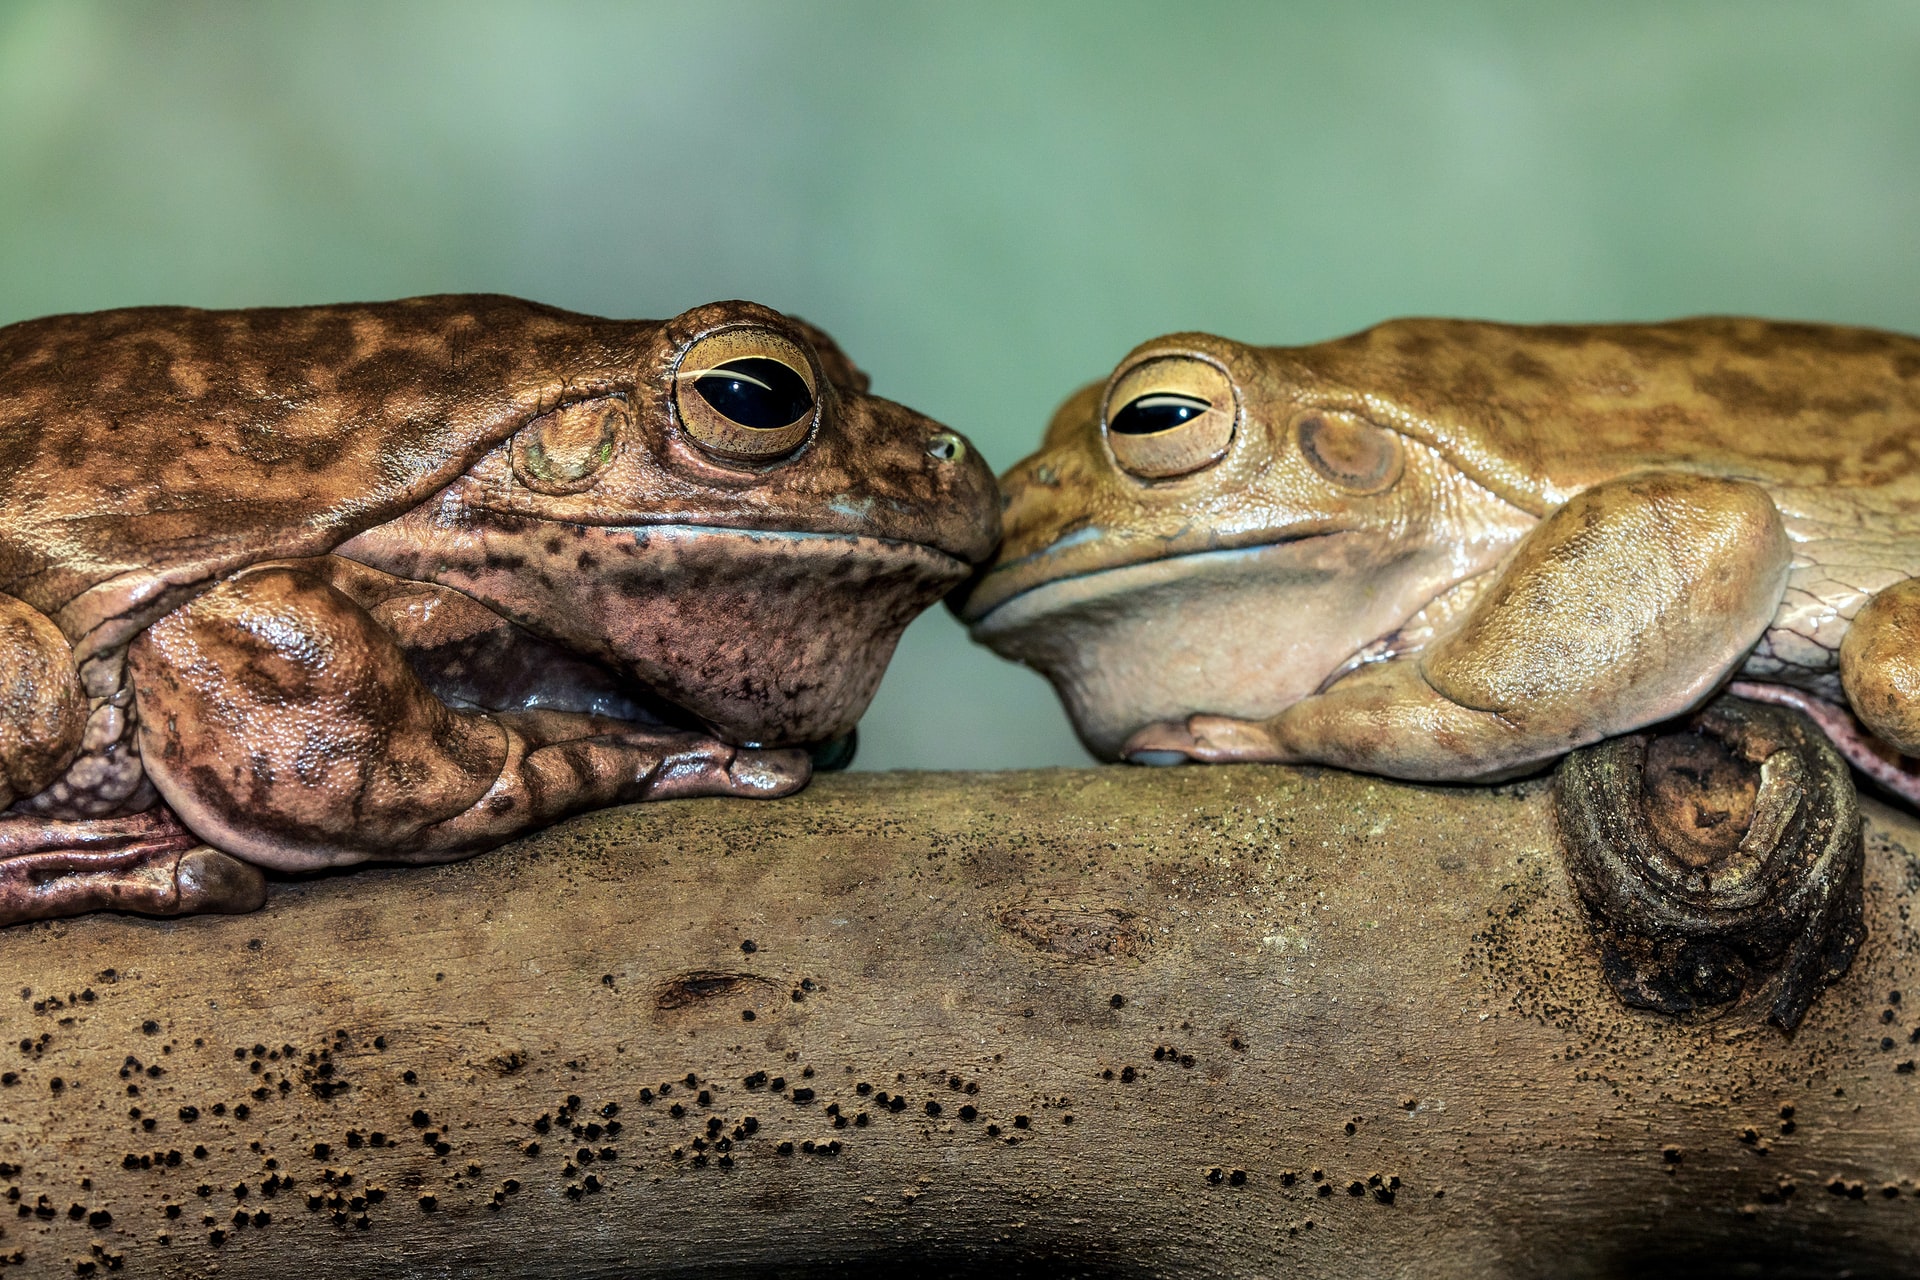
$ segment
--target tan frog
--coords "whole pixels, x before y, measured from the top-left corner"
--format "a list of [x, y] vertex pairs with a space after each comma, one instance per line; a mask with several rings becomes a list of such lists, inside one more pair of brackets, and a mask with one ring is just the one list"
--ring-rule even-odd
[[1198, 333], [1151, 340], [1058, 411], [1038, 452], [1005, 473], [1005, 543], [960, 609], [977, 639], [1049, 676], [1091, 751], [1153, 764], [1185, 760], [1319, 762], [1414, 779], [1491, 779], [1527, 771], [1571, 749], [1678, 715], [1737, 678], [1736, 691], [1806, 709], [1863, 770], [1913, 800], [1920, 780], [1900, 754], [1920, 752], [1920, 348], [1920, 339], [1866, 329], [1706, 317], [1663, 324], [1531, 327], [1432, 319], [1400, 320], [1317, 346], [1261, 349]]
[[998, 532], [994, 478], [959, 435], [867, 391], [867, 380], [820, 331], [752, 303], [713, 303], [663, 322], [597, 319], [498, 296], [449, 296], [379, 304], [224, 312], [149, 308], [31, 320], [0, 331], [0, 923], [109, 907], [161, 914], [252, 909], [265, 894], [260, 868], [297, 871], [377, 859], [455, 860], [583, 808], [673, 795], [780, 795], [806, 783], [815, 755], [847, 741], [905, 624], [989, 554]]

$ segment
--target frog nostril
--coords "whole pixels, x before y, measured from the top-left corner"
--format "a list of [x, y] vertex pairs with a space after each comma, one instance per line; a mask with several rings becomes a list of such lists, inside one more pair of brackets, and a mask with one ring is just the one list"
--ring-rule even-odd
[[927, 447], [927, 454], [939, 462], [957, 462], [965, 456], [966, 444], [962, 438], [951, 432], [938, 432], [930, 440]]

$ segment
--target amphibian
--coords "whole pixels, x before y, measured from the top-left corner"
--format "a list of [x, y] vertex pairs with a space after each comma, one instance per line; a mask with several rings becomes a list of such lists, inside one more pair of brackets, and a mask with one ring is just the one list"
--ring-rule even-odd
[[35, 319], [0, 330], [0, 923], [109, 907], [164, 914], [257, 907], [265, 868], [292, 871], [378, 860], [455, 860], [587, 807], [674, 795], [781, 795], [806, 783], [812, 757], [851, 733], [905, 624], [988, 555], [998, 532], [994, 479], [962, 437], [869, 391], [866, 379], [820, 331], [751, 302], [712, 303], [665, 321], [605, 320], [496, 296], [445, 296], [378, 304], [228, 311], [146, 308]]
[[1532, 327], [1433, 319], [1398, 320], [1319, 346], [1258, 348], [1199, 333], [1149, 341], [1057, 412], [1040, 450], [1005, 473], [1005, 543], [960, 608], [976, 639], [1047, 674], [1094, 753], [1155, 764], [1184, 760], [1318, 762], [1413, 779], [1491, 779], [1525, 772], [1569, 750], [1681, 714], [1724, 686], [1811, 712], [1856, 764], [1911, 799], [1920, 795], [1908, 756], [1920, 749], [1920, 341], [1887, 331], [1733, 318], [1699, 318], [1659, 324]]

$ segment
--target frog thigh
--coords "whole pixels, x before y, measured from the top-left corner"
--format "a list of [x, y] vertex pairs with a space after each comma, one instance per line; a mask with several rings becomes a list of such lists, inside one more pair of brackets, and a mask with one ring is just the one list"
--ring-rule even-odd
[[1856, 714], [1879, 739], [1906, 755], [1920, 755], [1920, 580], [1907, 579], [1888, 587], [1873, 596], [1852, 621], [1839, 649], [1842, 686]]
[[[1193, 747], [1172, 746], [1198, 758], [1311, 761], [1424, 780], [1484, 778], [1517, 772], [1580, 746], [1676, 715], [1709, 694], [1761, 636], [1783, 596], [1790, 557], [1782, 522], [1767, 493], [1750, 483], [1674, 473], [1643, 473], [1595, 486], [1574, 497], [1535, 527], [1458, 626], [1423, 654], [1362, 669], [1323, 693], [1298, 702], [1262, 725], [1196, 715], [1185, 726]], [[1143, 732], [1129, 749], [1162, 746]]]
[[87, 701], [76, 676], [73, 652], [64, 635], [48, 618], [12, 596], [0, 595], [0, 810], [37, 793], [55, 781], [80, 748], [87, 722]]
[[450, 709], [422, 684], [399, 645], [360, 606], [306, 568], [269, 564], [234, 577], [154, 624], [130, 649], [143, 761], [163, 799], [193, 832], [227, 853], [276, 870], [305, 870], [372, 859], [439, 861], [462, 857], [587, 807], [667, 795], [726, 793], [769, 794], [792, 789], [806, 781], [804, 752], [744, 752], [690, 733], [606, 733], [603, 722], [552, 712], [513, 716]]

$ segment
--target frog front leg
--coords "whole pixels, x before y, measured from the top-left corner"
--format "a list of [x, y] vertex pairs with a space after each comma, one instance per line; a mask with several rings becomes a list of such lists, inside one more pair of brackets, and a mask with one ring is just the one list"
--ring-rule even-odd
[[269, 564], [234, 577], [153, 625], [130, 650], [143, 759], [159, 793], [184, 823], [210, 843], [249, 862], [278, 870], [304, 870], [376, 859], [424, 862], [457, 859], [587, 808], [647, 799], [709, 794], [780, 795], [804, 785], [809, 768], [803, 750], [744, 750], [692, 732], [630, 726], [606, 718], [559, 712], [494, 713], [451, 709], [424, 687], [398, 644], [359, 605], [309, 570]]
[[1459, 624], [1422, 653], [1367, 666], [1262, 722], [1203, 715], [1143, 728], [1127, 742], [1126, 756], [1151, 762], [1172, 758], [1323, 763], [1399, 777], [1436, 780], [1483, 779], [1518, 773], [1580, 746], [1674, 716], [1701, 701], [1735, 668], [1771, 621], [1784, 592], [1790, 556], [1782, 520], [1765, 491], [1747, 482], [1655, 471], [1599, 484], [1573, 497], [1535, 526]]

